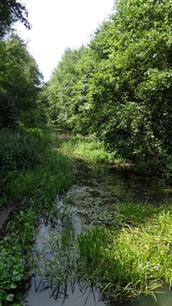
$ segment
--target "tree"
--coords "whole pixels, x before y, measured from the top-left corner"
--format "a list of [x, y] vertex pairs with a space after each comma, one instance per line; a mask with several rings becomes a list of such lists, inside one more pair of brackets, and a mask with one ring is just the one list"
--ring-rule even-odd
[[76, 50], [67, 49], [64, 54], [60, 62], [55, 70], [49, 83], [48, 84], [48, 89], [49, 103], [50, 107], [49, 109], [50, 119], [53, 124], [61, 125], [62, 127], [73, 128], [76, 123], [74, 117], [77, 112], [78, 107], [77, 104], [77, 84], [81, 77], [81, 74], [78, 68], [78, 64], [82, 56], [84, 51], [84, 47], [80, 48], [82, 49]]
[[163, 1], [141, 0], [119, 0], [117, 4], [116, 12], [109, 22], [97, 32], [90, 46], [93, 51], [96, 62], [94, 77], [92, 81], [91, 97], [92, 101], [92, 116], [93, 128], [104, 141], [110, 150], [117, 150], [123, 157], [135, 160], [137, 162], [164, 164], [167, 156], [172, 153], [172, 147], [169, 141], [172, 130], [172, 108], [171, 104], [172, 82], [172, 72], [171, 67], [172, 61], [171, 52], [172, 48], [171, 29], [172, 17], [171, 13], [172, 9], [172, 2], [167, 0]]
[[26, 9], [24, 5], [22, 5], [19, 1], [15, 0], [1, 0], [0, 3], [0, 38], [2, 38], [9, 30], [12, 24], [17, 21], [21, 21], [27, 28], [30, 28], [30, 25], [27, 18], [28, 18], [28, 14]]
[[0, 63], [0, 127], [15, 127], [18, 121], [24, 122], [28, 125], [32, 125], [34, 121], [33, 113], [37, 107], [37, 98], [40, 92], [41, 80], [42, 77], [39, 71], [36, 63], [32, 56], [28, 53], [26, 46], [22, 40], [17, 36], [13, 34], [8, 40], [0, 42], [0, 58], [4, 59]]
[[[172, 36], [171, 32], [172, 16], [172, 1], [166, 0], [117, 0], [116, 9], [112, 17], [99, 27], [88, 47], [78, 54], [74, 49], [65, 54], [49, 84], [49, 93], [50, 101], [54, 101], [51, 105], [57, 107], [55, 117], [60, 125], [60, 117], [64, 118], [64, 122], [74, 130], [84, 133], [89, 131], [95, 133], [106, 145], [110, 151], [117, 151], [122, 157], [133, 160], [137, 163], [146, 165], [156, 168], [166, 166], [172, 154], [172, 144], [170, 140], [172, 133], [172, 105], [171, 101], [172, 91]], [[51, 117], [55, 113], [52, 107]]]

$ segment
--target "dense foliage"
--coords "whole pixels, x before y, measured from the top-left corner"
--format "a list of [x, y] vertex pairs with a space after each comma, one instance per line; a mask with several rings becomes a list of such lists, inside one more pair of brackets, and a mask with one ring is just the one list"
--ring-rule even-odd
[[[31, 254], [35, 233], [35, 228], [40, 216], [50, 213], [57, 193], [62, 192], [72, 183], [72, 172], [71, 162], [74, 163], [76, 158], [94, 162], [107, 160], [113, 163], [129, 160], [151, 171], [155, 169], [172, 177], [172, 143], [170, 138], [172, 133], [172, 105], [171, 101], [172, 83], [172, 0], [117, 0], [114, 14], [100, 26], [88, 46], [75, 50], [67, 49], [48, 83], [43, 86], [41, 74], [33, 57], [29, 54], [26, 44], [15, 34], [7, 35], [14, 22], [21, 21], [29, 28], [26, 8], [16, 0], [0, 0], [0, 187], [0, 209], [10, 208], [13, 212], [13, 218], [3, 229], [3, 238], [0, 243], [0, 301], [5, 305], [15, 305], [21, 298], [17, 291], [28, 274], [31, 267]], [[102, 227], [91, 228], [76, 239], [77, 247], [77, 258], [80, 253], [79, 270], [79, 280], [86, 278], [102, 285], [103, 292], [129, 296], [142, 292], [149, 293], [163, 282], [172, 283], [171, 267], [171, 251], [168, 247], [171, 240], [172, 229], [171, 224], [172, 214], [170, 209], [154, 209], [147, 206], [142, 210], [142, 206], [136, 206], [132, 203], [117, 206], [118, 196], [109, 199], [115, 202], [113, 214], [108, 213], [98, 191], [99, 204], [94, 207], [94, 215], [98, 214], [97, 206], [101, 206], [100, 220], [104, 225], [112, 219], [113, 230]], [[61, 138], [58, 142], [59, 148], [55, 147], [46, 128], [48, 114], [49, 124], [71, 130], [84, 136], [73, 136], [71, 142]], [[58, 263], [60, 250], [57, 246], [69, 246], [58, 236], [55, 242], [57, 253], [53, 258]], [[88, 179], [88, 172], [81, 168], [81, 161], [77, 160], [75, 172], [81, 182], [80, 172], [84, 172], [84, 180]], [[66, 259], [62, 255], [58, 265], [61, 269], [61, 258]], [[135, 214], [131, 214], [135, 207]], [[108, 147], [109, 153], [104, 149]], [[62, 154], [69, 155], [71, 159]]]
[[29, 130], [17, 131], [5, 130], [1, 131], [0, 136], [0, 208], [11, 205], [14, 209], [13, 217], [4, 229], [0, 244], [0, 302], [4, 305], [22, 305], [17, 303], [24, 297], [19, 293], [23, 289], [25, 280], [32, 275], [31, 267], [32, 265], [32, 248], [35, 237], [37, 225], [41, 215], [51, 211], [57, 193], [62, 191], [70, 185], [72, 180], [71, 161], [67, 158], [56, 152], [53, 149], [50, 135], [38, 129], [27, 129]]
[[161, 1], [143, 0], [119, 0], [116, 4], [116, 10], [112, 17], [100, 26], [88, 47], [83, 47], [79, 50], [67, 50], [55, 71], [48, 85], [48, 91], [51, 114], [50, 119], [59, 124], [83, 133], [95, 132], [112, 152], [116, 150], [123, 157], [155, 169], [165, 169], [170, 163], [170, 157], [172, 150], [170, 139], [172, 131], [172, 106], [171, 101], [172, 81], [171, 58], [172, 42], [171, 28], [172, 20], [172, 2], [168, 0]]
[[24, 5], [20, 2], [16, 0], [1, 0], [0, 3], [0, 38], [2, 38], [9, 30], [11, 26], [14, 22], [19, 21], [23, 23], [27, 28], [31, 28], [30, 27], [27, 17], [28, 19], [28, 14], [26, 9]]
[[[69, 183], [71, 179], [68, 160], [59, 155], [54, 153], [49, 144], [51, 140], [45, 132], [37, 127], [45, 127], [46, 119], [46, 99], [42, 90], [42, 76], [35, 61], [28, 51], [25, 43], [14, 33], [8, 34], [13, 22], [20, 20], [28, 27], [27, 14], [24, 6], [17, 1], [13, 0], [3, 1], [0, 1], [0, 208], [2, 213], [2, 217], [0, 221], [0, 235], [4, 234], [0, 243], [0, 304], [5, 305], [18, 305], [15, 303], [21, 300], [21, 294], [17, 292], [23, 285], [23, 281], [28, 277], [28, 272], [31, 266], [31, 255], [36, 225], [38, 221], [40, 213], [47, 209], [54, 199], [57, 191], [63, 190]], [[13, 219], [5, 228], [4, 223], [6, 220], [3, 213], [8, 217], [8, 212], [17, 210], [15, 214], [13, 212]], [[18, 206], [21, 208], [17, 211]]]
[[6, 41], [0, 41], [0, 57], [4, 60], [0, 62], [0, 127], [14, 127], [20, 121], [31, 127], [34, 123], [34, 115], [38, 106], [37, 99], [40, 91], [41, 79], [41, 75], [39, 71], [36, 63], [32, 56], [28, 53], [26, 46], [22, 40], [16, 35], [12, 34]]
[[49, 117], [52, 124], [59, 125], [64, 128], [81, 129], [84, 133], [84, 129], [88, 126], [85, 121], [85, 101], [84, 94], [87, 90], [85, 75], [86, 70], [89, 74], [90, 67], [88, 64], [88, 52], [89, 52], [86, 48], [82, 47], [78, 50], [67, 49], [64, 54], [63, 58], [55, 70], [53, 74], [52, 78], [48, 84], [47, 88], [49, 100]]

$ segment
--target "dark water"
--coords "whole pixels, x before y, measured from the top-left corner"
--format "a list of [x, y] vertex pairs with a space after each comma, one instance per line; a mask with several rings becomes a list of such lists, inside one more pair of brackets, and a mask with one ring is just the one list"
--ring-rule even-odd
[[[101, 300], [101, 296], [98, 290], [94, 287], [68, 283], [66, 288], [60, 289], [59, 291], [50, 284], [41, 276], [34, 274], [32, 278], [25, 296], [23, 306], [81, 306], [172, 306], [172, 291], [168, 290], [168, 288], [164, 289], [161, 293], [157, 293], [153, 296], [140, 296], [135, 300], [130, 302], [126, 302], [122, 304], [118, 303], [112, 303]], [[42, 249], [43, 244], [43, 240], [46, 236], [46, 240], [49, 236], [49, 230], [48, 226], [42, 223], [40, 226], [40, 230], [38, 235], [37, 244], [37, 250]], [[46, 249], [46, 257], [42, 258], [41, 265], [45, 264], [49, 257], [51, 258], [50, 251]]]
[[139, 297], [134, 301], [125, 305], [126, 306], [171, 306], [172, 304], [172, 290], [164, 289], [165, 290], [160, 292], [162, 293], [156, 293], [154, 297], [152, 296], [144, 297], [146, 296], [141, 296]]
[[100, 182], [104, 180], [105, 185], [110, 186], [112, 191], [119, 201], [130, 201], [148, 202], [154, 204], [168, 203], [172, 203], [172, 187], [167, 187], [166, 182], [159, 177], [155, 177], [143, 175], [137, 175], [127, 169], [126, 170], [122, 169], [114, 169], [113, 167], [104, 165], [98, 165], [97, 170], [98, 179], [100, 176]]
[[[67, 306], [139, 306], [172, 306], [172, 291], [165, 289], [164, 292], [156, 293], [155, 296], [140, 296], [134, 301], [121, 304], [117, 303], [114, 304], [106, 301], [101, 301], [101, 297], [97, 289], [91, 286], [82, 286], [82, 284], [72, 284], [68, 282], [65, 288], [60, 287], [60, 289], [55, 288], [47, 282], [46, 278], [36, 273], [34, 273], [29, 287], [26, 293], [23, 306], [58, 306], [62, 305]], [[162, 181], [154, 180], [152, 178], [135, 176], [125, 171], [115, 171], [112, 169], [105, 167], [101, 167], [97, 172], [97, 176], [86, 181], [81, 181], [77, 192], [80, 193], [85, 184], [91, 188], [90, 194], [92, 193], [97, 194], [97, 198], [101, 198], [101, 190], [103, 190], [104, 201], [118, 202], [123, 201], [138, 201], [154, 203], [155, 205], [159, 205], [159, 203], [172, 203], [172, 194], [171, 190], [165, 187]], [[36, 261], [39, 261], [40, 270], [43, 269], [45, 275], [46, 265], [51, 260], [53, 252], [53, 247], [49, 244], [47, 247], [46, 243], [51, 235], [52, 229], [52, 223], [40, 222], [39, 230], [34, 249], [34, 257], [38, 257]], [[78, 216], [77, 215], [77, 210], [73, 206], [70, 213], [74, 233], [77, 235], [81, 232], [82, 226]], [[57, 201], [57, 210], [59, 210], [64, 214], [63, 202], [58, 196]], [[53, 232], [62, 227], [62, 221], [58, 216], [56, 223], [55, 230], [53, 224]], [[96, 198], [96, 195], [93, 202], [93, 206]], [[57, 273], [54, 269], [53, 273]], [[83, 195], [79, 194], [80, 198]], [[90, 201], [90, 198], [86, 199]]]
[[35, 286], [39, 284], [39, 281], [34, 278], [33, 277], [32, 282], [31, 289], [30, 289], [25, 301], [24, 305], [27, 306], [27, 305], [32, 306], [62, 306], [60, 305], [69, 306], [80, 306], [85, 305], [94, 306], [103, 306], [108, 305], [101, 301], [98, 292], [95, 288], [91, 288], [91, 287], [81, 290], [78, 285], [74, 285], [73, 291], [70, 285], [68, 287], [67, 293], [65, 294], [63, 293], [57, 298], [52, 296], [52, 290], [50, 289], [44, 289], [44, 285], [42, 284], [43, 287], [39, 289]]
[[120, 303], [115, 303], [105, 302], [101, 301], [101, 298], [98, 292], [95, 288], [88, 288], [83, 291], [82, 292], [78, 285], [75, 286], [74, 292], [69, 285], [68, 291], [66, 297], [63, 293], [57, 300], [52, 295], [51, 289], [47, 289], [43, 287], [39, 288], [35, 287], [40, 283], [33, 277], [31, 287], [28, 293], [27, 293], [25, 301], [23, 305], [26, 306], [63, 306], [61, 305], [68, 306], [172, 306], [172, 291], [167, 289], [160, 293], [156, 293], [155, 296], [140, 296], [135, 300], [130, 302]]

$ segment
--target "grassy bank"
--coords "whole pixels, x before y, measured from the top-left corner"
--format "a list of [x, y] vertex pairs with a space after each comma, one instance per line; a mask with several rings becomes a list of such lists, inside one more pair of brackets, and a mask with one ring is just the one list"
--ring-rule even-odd
[[72, 232], [72, 228], [64, 227], [61, 233], [57, 232], [53, 229], [49, 239], [49, 246], [55, 256], [46, 267], [45, 276], [49, 282], [53, 282], [54, 286], [61, 289], [63, 291], [68, 281], [80, 283], [88, 287], [93, 284], [100, 289], [100, 291], [105, 298], [114, 301], [121, 301], [131, 299], [141, 294], [150, 295], [155, 295], [155, 289], [160, 288], [166, 285], [171, 286], [172, 282], [172, 209], [168, 207], [162, 207], [156, 208], [150, 205], [146, 205], [135, 203], [121, 203], [113, 207], [114, 218], [108, 227], [104, 225], [103, 216], [101, 224], [94, 226], [91, 225], [77, 237]]
[[31, 258], [30, 254], [35, 236], [37, 224], [41, 215], [52, 209], [57, 193], [65, 190], [72, 183], [72, 169], [71, 160], [59, 153], [55, 152], [49, 133], [38, 130], [17, 131], [13, 132], [7, 130], [3, 130], [0, 135], [1, 147], [0, 145], [1, 169], [1, 207], [17, 204], [18, 208], [13, 212], [13, 216], [4, 229], [3, 236], [0, 243], [0, 297], [1, 305], [15, 305], [21, 298], [18, 288], [22, 288], [23, 282], [31, 273], [30, 269], [31, 267]]
[[[147, 294], [153, 294], [155, 289], [167, 284], [171, 287], [172, 281], [172, 226], [172, 209], [164, 208], [154, 208], [149, 205], [143, 209], [143, 204], [126, 204], [121, 204], [116, 210], [116, 229], [104, 227], [102, 222], [102, 226], [91, 227], [89, 231], [81, 235], [79, 239], [79, 245], [81, 261], [81, 266], [80, 270], [84, 272], [84, 267], [88, 267], [85, 271], [85, 279], [92, 281], [101, 287], [102, 291], [106, 296], [110, 296], [114, 300], [122, 300], [136, 296], [142, 293]], [[125, 212], [121, 214], [120, 211]]]
[[[172, 281], [172, 209], [170, 205], [159, 205], [159, 207], [146, 203], [121, 203], [119, 202], [108, 205], [101, 206], [100, 214], [98, 208], [93, 213], [95, 226], [90, 224], [89, 229], [81, 234], [75, 246], [78, 250], [80, 257], [75, 266], [75, 274], [78, 278], [94, 284], [101, 288], [103, 294], [108, 297], [109, 296], [114, 300], [122, 300], [135, 297], [142, 293], [145, 294], [154, 294], [154, 290], [167, 284], [171, 287]], [[79, 142], [76, 138], [73, 140], [69, 139], [65, 144], [63, 139], [60, 146], [60, 151], [65, 152], [74, 157], [78, 157], [86, 161], [111, 160], [111, 156], [106, 157], [106, 152], [98, 148], [94, 152], [95, 142], [79, 139]], [[82, 210], [85, 207], [77, 207]], [[105, 159], [99, 157], [103, 155]]]
[[124, 161], [118, 156], [114, 153], [113, 154], [106, 151], [106, 150], [103, 144], [93, 135], [88, 136], [86, 137], [79, 135], [73, 135], [61, 134], [58, 140], [60, 152], [61, 152], [71, 157], [72, 156], [76, 158], [80, 158], [88, 162], [106, 162], [106, 163], [110, 162], [119, 163]]
[[[102, 294], [115, 300], [122, 300], [137, 296], [142, 293], [147, 294], [154, 294], [155, 289], [167, 283], [170, 287], [172, 283], [172, 210], [170, 206], [161, 205], [157, 207], [147, 203], [134, 203], [112, 202], [111, 187], [103, 183], [100, 173], [97, 181], [97, 174], [93, 177], [94, 183], [85, 190], [86, 201], [79, 201], [77, 206], [69, 196], [65, 203], [63, 219], [67, 221], [61, 233], [54, 227], [49, 242], [55, 256], [46, 269], [46, 278], [53, 279], [53, 285], [59, 288], [72, 277], [72, 281], [84, 281], [88, 284], [94, 284], [101, 289]], [[32, 247], [35, 238], [36, 228], [40, 215], [53, 212], [53, 204], [57, 193], [68, 189], [73, 180], [72, 173], [76, 174], [75, 184], [84, 184], [91, 179], [88, 166], [100, 161], [108, 162], [112, 160], [121, 161], [109, 155], [96, 139], [53, 134], [53, 136], [38, 130], [31, 130], [12, 134], [7, 131], [2, 135], [3, 143], [7, 148], [0, 151], [2, 163], [1, 168], [3, 172], [1, 176], [3, 201], [2, 206], [15, 202], [23, 204], [14, 212], [11, 221], [5, 226], [3, 238], [0, 243], [0, 299], [3, 305], [20, 305], [21, 295], [18, 290], [23, 287], [23, 281], [31, 275], [31, 264], [30, 260]], [[69, 227], [71, 223], [70, 204], [77, 207], [83, 219], [91, 213], [92, 217], [86, 219], [87, 228], [78, 236], [73, 235], [73, 229]], [[90, 211], [85, 203], [92, 200], [90, 194], [101, 201], [93, 202]], [[106, 192], [106, 197], [98, 190], [104, 187], [103, 192]], [[93, 203], [97, 203], [95, 208]], [[91, 171], [94, 172], [94, 166]]]

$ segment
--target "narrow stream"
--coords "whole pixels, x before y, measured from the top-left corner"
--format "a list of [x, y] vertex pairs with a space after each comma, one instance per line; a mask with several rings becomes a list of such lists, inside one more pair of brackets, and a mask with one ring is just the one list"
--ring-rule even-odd
[[[66, 228], [70, 222], [70, 229], [73, 235], [77, 237], [80, 233], [82, 229], [81, 221], [78, 216], [77, 209], [74, 207], [70, 207], [68, 210], [64, 207], [62, 199], [57, 195], [56, 208], [57, 210], [56, 219], [50, 222], [49, 220], [44, 219], [40, 220], [39, 230], [38, 233], [33, 252], [34, 259], [36, 266], [42, 273], [35, 272], [32, 277], [30, 284], [30, 287], [26, 294], [25, 300], [23, 304], [25, 306], [56, 306], [60, 305], [71, 306], [92, 305], [103, 306], [108, 305], [100, 300], [99, 291], [93, 286], [85, 286], [83, 283], [79, 284], [75, 282], [75, 280], [70, 279], [64, 280], [65, 284], [60, 286], [59, 288], [53, 286], [53, 280], [50, 281], [49, 276], [46, 280], [46, 272], [48, 272], [48, 265], [51, 264], [51, 261], [55, 260], [55, 252], [54, 247], [51, 243], [54, 235], [57, 231], [60, 235]], [[77, 256], [77, 252], [75, 255], [75, 250], [71, 251], [70, 249], [69, 253], [70, 257], [73, 256]]]
[[[141, 179], [137, 177], [130, 176], [126, 176], [126, 173], [112, 173], [109, 171], [102, 177], [103, 169], [98, 171], [98, 175], [87, 180], [81, 180], [80, 184], [72, 186], [64, 197], [57, 196], [54, 217], [43, 217], [40, 221], [38, 233], [33, 252], [33, 276], [26, 292], [25, 299], [22, 306], [58, 306], [62, 305], [67, 306], [117, 306], [122, 305], [118, 303], [113, 304], [107, 301], [102, 301], [99, 291], [93, 284], [78, 283], [72, 271], [68, 271], [69, 267], [69, 262], [74, 264], [79, 256], [74, 244], [76, 237], [90, 224], [99, 223], [101, 214], [106, 206], [124, 201], [143, 201], [143, 203], [151, 202], [158, 203], [165, 203], [172, 202], [171, 192], [167, 192], [159, 183], [153, 182], [149, 179]], [[122, 304], [124, 306], [172, 306], [172, 291], [165, 289], [160, 293], [156, 293], [154, 297], [139, 296], [136, 300]], [[83, 224], [82, 215], [89, 223]], [[70, 243], [68, 238], [70, 236]]]

